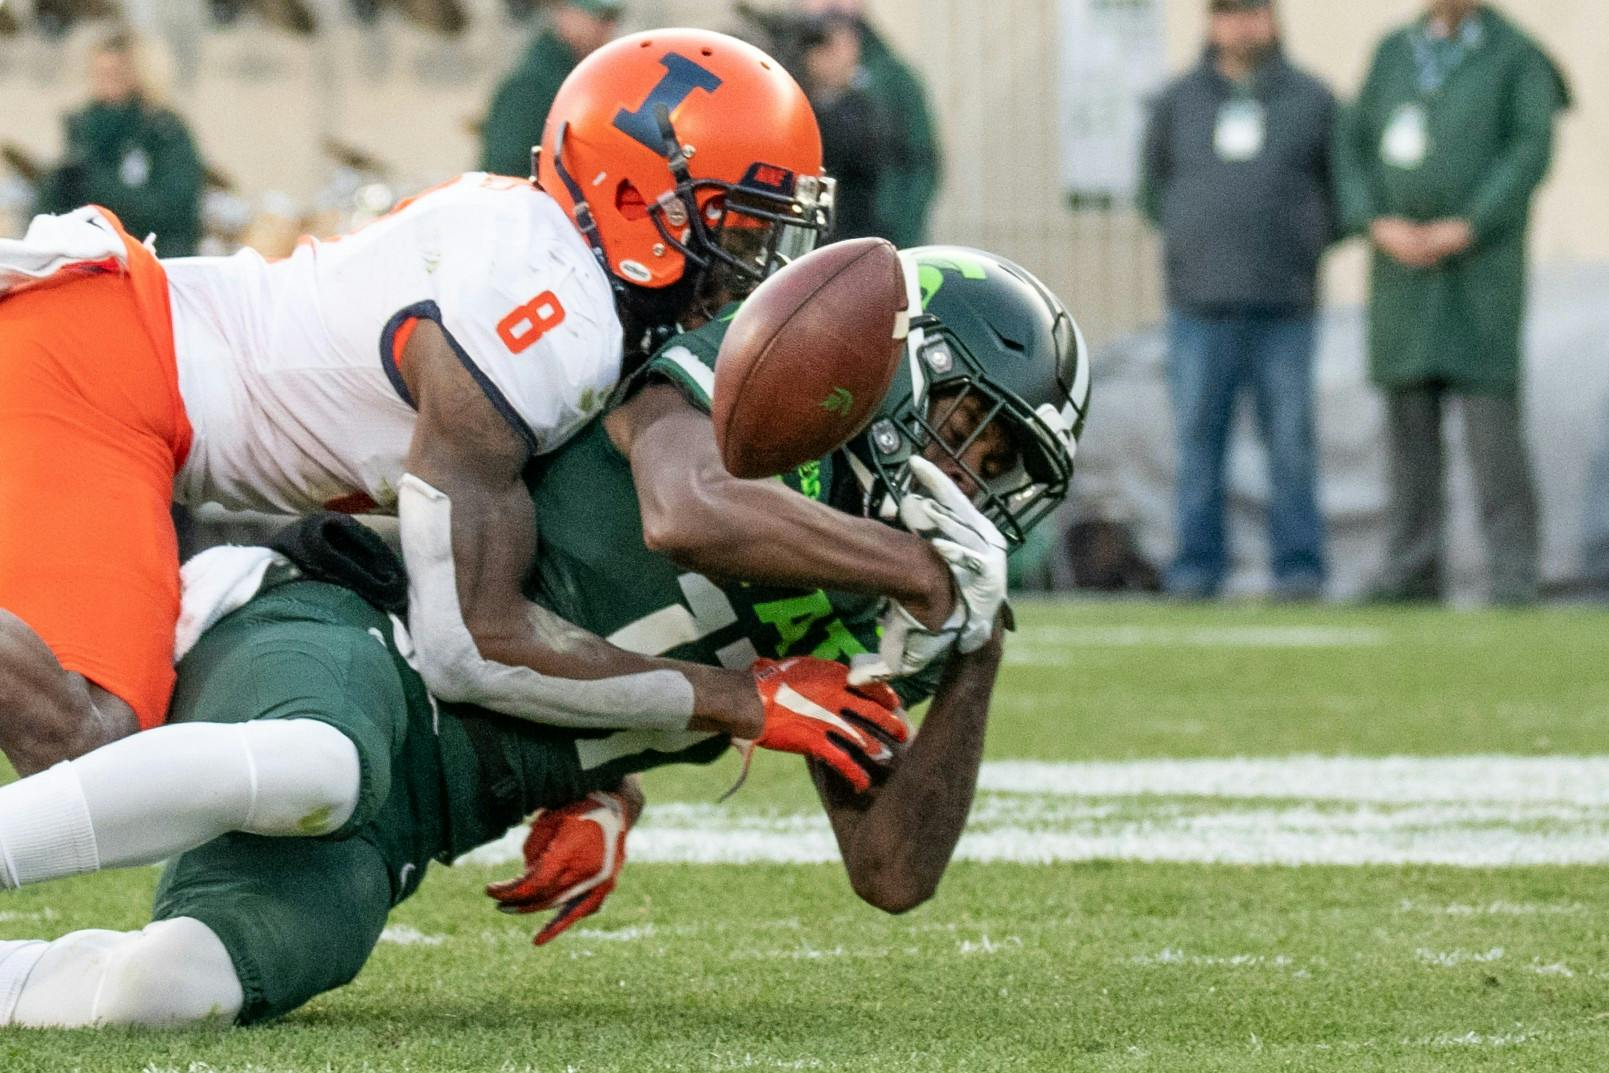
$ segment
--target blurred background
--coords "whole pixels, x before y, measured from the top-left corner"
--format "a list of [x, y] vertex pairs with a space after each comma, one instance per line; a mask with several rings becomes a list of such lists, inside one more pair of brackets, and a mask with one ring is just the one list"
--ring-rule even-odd
[[[1044, 279], [1071, 306], [1095, 352], [1095, 410], [1080, 451], [1076, 501], [1017, 565], [1023, 586], [1154, 592], [1178, 544], [1175, 502], [1176, 442], [1168, 389], [1162, 237], [1138, 208], [1141, 149], [1150, 102], [1166, 83], [1198, 62], [1216, 6], [1205, 0], [884, 0], [842, 5], [770, 0], [740, 8], [723, 0], [629, 0], [625, 4], [485, 0], [0, 0], [0, 235], [19, 235], [75, 153], [64, 118], [85, 110], [110, 31], [126, 25], [142, 39], [129, 65], [144, 93], [187, 129], [199, 169], [179, 164], [173, 190], [199, 182], [200, 224], [193, 244], [159, 233], [158, 253], [285, 252], [299, 233], [338, 233], [382, 212], [397, 198], [484, 161], [497, 101], [537, 57], [532, 42], [579, 11], [617, 33], [676, 23], [734, 32], [779, 51], [816, 98], [839, 170], [894, 168], [880, 198], [921, 202], [896, 221], [868, 197], [865, 227], [898, 238], [979, 245], [1018, 261]], [[1558, 116], [1553, 164], [1535, 202], [1529, 245], [1533, 270], [1522, 401], [1539, 505], [1542, 596], [1587, 597], [1609, 583], [1609, 108], [1609, 36], [1601, 33], [1602, 5], [1584, 0], [1532, 0], [1507, 12], [1567, 74], [1575, 104]], [[1368, 297], [1365, 243], [1355, 238], [1332, 248], [1324, 260], [1312, 389], [1329, 566], [1317, 595], [1339, 600], [1365, 595], [1380, 564], [1388, 509], [1380, 396], [1367, 379], [1364, 303]], [[1381, 36], [1426, 12], [1418, 0], [1362, 0], [1326, 5], [1292, 0], [1274, 9], [1286, 56], [1345, 101], [1356, 95]], [[1268, 459], [1244, 412], [1224, 465], [1231, 561], [1216, 597], [1272, 592], [1264, 519], [1268, 506]], [[1486, 556], [1459, 424], [1449, 424], [1449, 513], [1443, 598], [1462, 603], [1487, 599]], [[854, 95], [877, 87], [875, 50], [885, 47], [915, 76], [933, 133], [892, 162], [865, 159], [918, 124], [909, 100], [864, 113]], [[836, 24], [787, 22], [843, 7], [859, 11], [876, 42], [835, 37]], [[118, 178], [160, 185], [161, 152], [117, 159]]]

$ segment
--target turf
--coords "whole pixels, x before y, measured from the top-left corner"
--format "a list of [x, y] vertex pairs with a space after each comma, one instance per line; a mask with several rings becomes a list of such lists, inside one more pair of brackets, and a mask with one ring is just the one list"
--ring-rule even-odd
[[[0, 1033], [0, 1070], [232, 1071], [420, 1070], [553, 1071], [659, 1070], [1048, 1071], [1599, 1071], [1609, 1058], [1609, 867], [1267, 866], [1098, 860], [1041, 864], [956, 862], [935, 901], [904, 917], [887, 917], [857, 903], [837, 865], [631, 863], [604, 912], [551, 946], [531, 949], [528, 921], [495, 915], [477, 891], [504, 867], [440, 868], [393, 917], [394, 932], [356, 982], [274, 1025], [244, 1031]], [[1609, 678], [1600, 670], [1609, 617], [1590, 611], [1477, 613], [1026, 603], [990, 729], [992, 760], [1122, 761], [1169, 757], [1599, 755], [1609, 721]], [[0, 937], [52, 936], [79, 927], [133, 928], [144, 922], [154, 870], [94, 876], [0, 896]], [[762, 755], [749, 786], [728, 806], [734, 817], [806, 815], [814, 806], [794, 763]], [[650, 779], [651, 806], [709, 803], [735, 774], [730, 763]], [[1112, 808], [1144, 829], [1162, 807], [1189, 810], [1200, 802], [1142, 797], [1076, 803]], [[1546, 822], [1598, 838], [1601, 812], [1559, 807]]]

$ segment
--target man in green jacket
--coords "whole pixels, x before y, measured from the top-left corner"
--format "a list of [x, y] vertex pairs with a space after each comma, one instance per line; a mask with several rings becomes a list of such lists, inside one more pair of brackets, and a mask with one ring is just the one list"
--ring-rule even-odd
[[166, 257], [194, 255], [200, 240], [204, 169], [194, 143], [180, 116], [156, 103], [140, 67], [140, 41], [129, 31], [116, 31], [98, 44], [90, 56], [91, 102], [66, 118], [66, 151], [62, 163], [42, 181], [37, 212], [59, 214], [92, 202], [112, 210], [136, 237], [156, 234], [159, 252]]
[[1492, 596], [1497, 603], [1526, 604], [1537, 598], [1536, 500], [1525, 447], [1520, 396], [1526, 236], [1531, 200], [1550, 163], [1554, 116], [1570, 102], [1560, 69], [1520, 30], [1490, 7], [1472, 0], [1432, 0], [1424, 17], [1388, 35], [1378, 49], [1359, 97], [1339, 127], [1335, 166], [1341, 211], [1348, 230], [1368, 235], [1374, 247], [1369, 327], [1371, 375], [1386, 395], [1390, 486], [1386, 563], [1374, 591], [1381, 600], [1438, 599], [1443, 518], [1441, 416], [1448, 399], [1461, 401], [1489, 552]]
[[928, 214], [940, 184], [941, 158], [925, 89], [913, 69], [899, 58], [865, 18], [865, 0], [800, 0], [799, 7], [804, 13], [848, 16], [860, 30], [861, 66], [857, 84], [872, 98], [880, 114], [886, 118], [893, 138], [888, 162], [880, 171], [874, 210], [875, 231], [902, 249], [926, 243]]
[[532, 147], [540, 143], [547, 115], [562, 82], [581, 60], [613, 38], [624, 7], [624, 0], [564, 0], [555, 7], [547, 25], [537, 36], [518, 65], [499, 86], [483, 125], [480, 170], [520, 177], [530, 175]]

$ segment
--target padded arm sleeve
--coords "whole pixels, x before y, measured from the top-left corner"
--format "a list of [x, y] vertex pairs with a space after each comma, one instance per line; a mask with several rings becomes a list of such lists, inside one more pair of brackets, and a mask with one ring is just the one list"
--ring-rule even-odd
[[[485, 660], [463, 618], [452, 551], [451, 500], [447, 495], [410, 473], [401, 481], [399, 503], [402, 542], [409, 580], [410, 630], [417, 649], [418, 670], [433, 693], [448, 701], [475, 704], [534, 722], [576, 728], [685, 730], [693, 714], [694, 696], [691, 681], [675, 671], [660, 670], [593, 679], [567, 678]], [[534, 641], [559, 656], [581, 644], [604, 642], [532, 603], [528, 613]]]

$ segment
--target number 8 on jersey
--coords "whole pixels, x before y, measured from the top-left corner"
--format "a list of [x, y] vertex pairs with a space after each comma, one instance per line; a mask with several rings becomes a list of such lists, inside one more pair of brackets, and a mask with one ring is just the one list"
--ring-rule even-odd
[[539, 294], [528, 302], [515, 308], [497, 324], [498, 336], [513, 354], [520, 354], [534, 344], [548, 332], [563, 322], [565, 318], [565, 310], [554, 292], [548, 290]]

